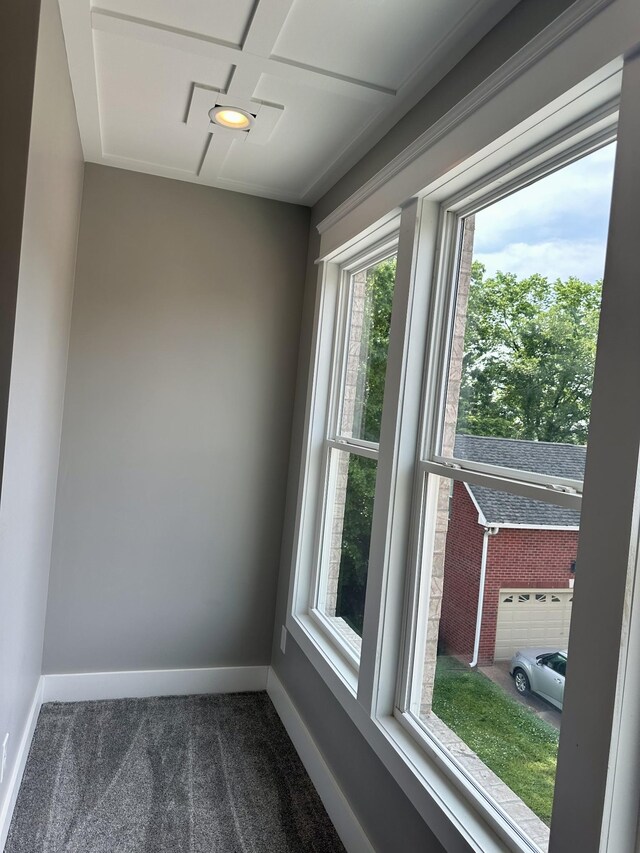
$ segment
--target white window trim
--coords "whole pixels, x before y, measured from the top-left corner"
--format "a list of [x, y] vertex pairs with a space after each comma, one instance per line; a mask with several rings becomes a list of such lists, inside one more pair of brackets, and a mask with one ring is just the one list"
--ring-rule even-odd
[[[359, 206], [324, 231], [322, 242], [315, 318], [322, 318], [327, 283], [343, 246], [353, 247], [355, 234], [384, 227], [390, 215], [381, 213], [416, 191], [421, 182], [432, 184], [436, 193], [419, 207], [414, 199], [403, 211], [400, 242], [413, 227], [413, 234], [399, 254], [396, 290], [398, 303], [404, 301], [406, 329], [416, 331], [415, 315], [423, 317], [423, 306], [410, 281], [419, 268], [423, 284], [429, 277], [424, 270], [432, 266], [434, 246], [422, 233], [420, 254], [414, 258], [416, 236], [437, 207], [438, 184], [443, 187], [447, 162], [473, 160], [464, 177], [481, 179], [488, 165], [510, 150], [512, 158], [523, 150], [521, 131], [509, 129], [529, 120], [523, 105], [550, 103], [556, 96], [568, 103], [575, 98], [562, 95], [563, 85], [577, 82], [640, 42], [640, 27], [635, 0], [613, 0], [609, 4], [578, 2], [572, 8], [577, 16], [579, 7], [599, 8], [597, 17], [586, 14], [581, 25], [570, 29], [566, 39], [554, 37], [545, 63], [527, 64], [490, 98], [480, 99], [478, 107], [453, 124], [428, 146], [429, 164], [422, 155], [414, 158], [404, 172], [395, 171], [388, 187], [383, 183]], [[287, 627], [371, 746], [447, 850], [490, 850], [523, 849], [507, 828], [493, 825], [453, 783], [436, 761], [429, 760], [393, 716], [393, 701], [389, 702], [389, 675], [397, 675], [397, 658], [402, 630], [404, 585], [388, 575], [383, 558], [369, 574], [363, 652], [358, 685], [344, 675], [336, 656], [326, 651], [298, 606], [309, 566], [309, 546], [305, 539], [308, 494], [318, 485], [314, 459], [313, 413], [322, 409], [319, 378], [326, 371], [320, 338], [321, 319], [314, 329], [313, 356], [307, 402], [304, 454], [298, 497], [294, 558]], [[406, 442], [399, 440], [398, 419], [412, 410], [403, 385], [410, 353], [390, 351], [386, 393], [393, 389], [394, 405], [384, 406], [382, 447], [387, 420], [396, 430], [391, 454], [381, 453], [380, 479], [382, 467], [388, 465], [395, 487], [393, 506], [376, 506], [376, 514], [396, 512], [394, 530], [407, 528]], [[575, 836], [563, 838], [563, 830], [571, 824], [554, 817], [550, 853], [571, 849], [618, 852], [619, 848], [594, 841], [593, 828], [602, 824], [603, 810], [601, 801], [584, 822], [578, 845]], [[584, 817], [586, 810], [579, 794], [588, 782], [575, 776], [568, 762], [561, 794], [555, 794], [562, 814], [569, 806]], [[575, 687], [568, 686], [565, 720], [580, 718], [580, 703], [585, 701], [584, 682], [571, 672]], [[607, 637], [605, 660], [617, 669], [619, 637]], [[584, 623], [571, 632], [595, 645], [598, 633]], [[374, 585], [384, 608], [385, 620], [369, 604], [369, 591]], [[594, 581], [592, 572], [589, 582], [581, 577], [579, 594], [586, 598]], [[612, 711], [612, 695], [595, 716], [602, 720]], [[598, 759], [610, 758], [606, 737], [600, 739]], [[389, 555], [394, 537], [386, 537], [377, 547]], [[639, 196], [628, 193], [622, 204], [633, 210]], [[542, 109], [543, 118], [552, 121], [557, 105]], [[629, 139], [625, 168], [635, 170]], [[602, 461], [598, 471], [586, 474], [596, 483], [603, 478]], [[594, 719], [582, 725], [581, 734], [594, 732]], [[612, 623], [621, 615], [612, 605], [606, 617]], [[403, 426], [409, 436], [417, 426], [405, 417]], [[625, 197], [619, 175], [613, 195]], [[565, 78], [557, 72], [564, 64], [572, 70]], [[637, 800], [627, 823], [637, 820]], [[605, 100], [596, 98], [592, 109], [602, 109]], [[404, 505], [397, 511], [399, 485]], [[390, 383], [389, 371], [394, 360], [397, 365]], [[634, 109], [629, 99], [625, 107], [630, 114]], [[474, 154], [489, 143], [482, 157]], [[626, 598], [618, 593], [619, 604]], [[404, 533], [395, 537], [401, 543]]]
[[424, 418], [420, 443], [422, 459], [417, 462], [417, 518], [409, 563], [407, 624], [394, 713], [397, 720], [429, 753], [451, 777], [463, 793], [485, 811], [488, 820], [514, 850], [537, 850], [536, 845], [528, 839], [506, 812], [483, 791], [481, 786], [447, 750], [419, 719], [419, 700], [424, 662], [420, 652], [425, 645], [430, 583], [428, 564], [433, 542], [439, 477], [500, 490], [580, 511], [582, 503], [582, 482], [478, 463], [453, 457], [444, 457], [432, 451], [440, 445], [449, 372], [450, 346], [455, 313], [462, 218], [531, 183], [611, 142], [615, 137], [615, 130], [609, 126], [606, 134], [597, 131], [576, 143], [571, 133], [563, 134], [561, 144], [570, 146], [558, 151], [556, 146], [546, 146], [550, 164], [534, 165], [529, 173], [525, 167], [516, 178], [502, 183], [504, 171], [499, 171], [500, 189], [496, 192], [496, 176], [489, 176], [483, 192], [471, 186], [468, 195], [474, 199], [473, 207], [462, 194], [441, 204], [438, 251], [441, 262], [434, 276], [438, 278], [429, 324], [429, 345], [424, 370]]
[[[477, 210], [483, 203], [496, 198], [489, 179], [489, 190], [475, 200], [473, 205], [444, 201], [440, 229], [440, 265], [435, 274], [448, 284], [434, 300], [430, 342], [428, 346], [425, 392], [427, 417], [424, 425], [422, 446], [424, 458], [416, 465], [420, 481], [424, 484], [426, 474], [438, 474], [449, 479], [500, 489], [507, 484], [510, 492], [580, 510], [582, 502], [582, 483], [571, 481], [559, 482], [557, 478], [537, 477], [526, 472], [517, 472], [474, 463], [459, 459], [446, 459], [433, 452], [439, 442], [444, 396], [448, 374], [449, 343], [455, 300], [455, 283], [457, 276], [458, 251], [461, 215]], [[417, 620], [418, 612], [425, 612], [425, 592], [420, 592], [418, 564], [421, 558], [412, 557], [409, 562], [411, 574], [408, 585], [414, 622], [405, 628], [405, 658], [399, 683], [396, 716], [407, 729], [426, 743], [435, 741], [410, 712], [410, 701], [421, 675], [410, 664], [413, 648], [424, 645]], [[604, 134], [598, 132], [593, 139], [587, 138], [552, 157], [553, 168], [557, 169], [611, 140], [610, 129]], [[427, 520], [427, 529], [414, 522], [417, 553], [429, 552], [433, 530]], [[509, 841], [513, 850], [536, 849], [510, 820], [513, 826]], [[511, 192], [531, 181], [525, 172], [508, 185]], [[574, 831], [573, 820], [566, 819], [553, 823], [572, 827], [565, 831], [565, 846]], [[456, 781], [469, 797], [467, 774], [461, 771]], [[416, 505], [422, 507], [427, 499], [426, 494], [417, 494]], [[550, 850], [565, 850], [552, 840]], [[572, 788], [581, 787], [576, 781], [576, 774], [572, 774]], [[565, 815], [581, 815], [582, 811], [564, 811]], [[601, 768], [600, 785], [606, 776], [606, 768]], [[564, 788], [559, 784], [557, 797], [564, 795]], [[591, 571], [600, 574], [592, 559]], [[601, 551], [599, 555], [600, 566], [606, 557]], [[583, 694], [581, 699], [582, 709], [588, 701]], [[429, 590], [428, 577], [422, 588]], [[459, 213], [450, 212], [454, 203]], [[581, 576], [590, 570], [581, 567]], [[616, 691], [608, 696], [611, 704]], [[435, 500], [435, 493], [428, 500]], [[599, 817], [604, 815], [600, 808]]]
[[318, 383], [327, 383], [324, 387], [317, 387], [318, 393], [308, 420], [310, 446], [315, 444], [315, 452], [308, 458], [316, 457], [317, 492], [308, 491], [306, 497], [306, 511], [315, 518], [312, 529], [299, 527], [298, 536], [301, 544], [305, 541], [309, 570], [303, 592], [292, 587], [290, 598], [290, 611], [294, 621], [289, 627], [294, 636], [298, 633], [295, 624], [305, 629], [300, 639], [304, 643], [310, 642], [323, 649], [325, 660], [332, 661], [333, 670], [352, 693], [356, 693], [360, 658], [343, 639], [320, 608], [320, 601], [326, 581], [325, 555], [330, 534], [327, 529], [331, 493], [330, 455], [332, 449], [379, 461], [379, 443], [341, 435], [341, 394], [346, 366], [350, 302], [350, 283], [352, 276], [396, 254], [397, 250], [399, 217], [387, 220], [381, 234], [377, 231], [332, 261], [320, 263], [319, 283], [320, 299], [316, 306], [318, 322], [313, 345], [329, 360], [329, 369], [322, 372], [322, 365], [318, 364]]

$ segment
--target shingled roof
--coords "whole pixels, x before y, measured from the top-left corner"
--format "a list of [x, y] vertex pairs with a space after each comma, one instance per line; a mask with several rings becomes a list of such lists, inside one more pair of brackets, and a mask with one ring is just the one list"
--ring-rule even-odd
[[[583, 480], [586, 454], [586, 446], [533, 441], [462, 435], [457, 435], [454, 454], [457, 458], [577, 480]], [[489, 525], [517, 524], [532, 527], [569, 527], [578, 528], [580, 515], [578, 511], [475, 485], [466, 485]]]

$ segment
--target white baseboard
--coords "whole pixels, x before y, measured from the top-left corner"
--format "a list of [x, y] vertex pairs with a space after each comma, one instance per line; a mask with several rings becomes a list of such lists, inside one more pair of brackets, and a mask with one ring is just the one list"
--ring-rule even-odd
[[267, 692], [306, 770], [318, 793], [347, 853], [376, 853], [335, 778], [292, 701], [273, 669], [269, 669], [267, 684]]
[[44, 675], [43, 702], [63, 702], [129, 698], [142, 698], [160, 696], [243, 692], [266, 690], [269, 666], [245, 666], [186, 669], [129, 671], [90, 673], [55, 674]]
[[4, 800], [0, 805], [0, 850], [4, 849], [13, 813], [24, 771], [38, 717], [42, 703], [43, 685], [43, 678], [40, 677], [29, 712], [26, 723], [18, 749], [15, 762], [7, 783], [7, 788]]

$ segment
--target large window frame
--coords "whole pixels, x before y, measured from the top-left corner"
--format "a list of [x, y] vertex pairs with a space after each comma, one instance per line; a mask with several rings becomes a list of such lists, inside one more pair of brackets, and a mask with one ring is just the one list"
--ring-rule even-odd
[[[565, 696], [564, 727], [571, 734], [561, 739], [550, 851], [556, 853], [573, 847], [586, 851], [632, 851], [637, 827], [640, 784], [637, 771], [640, 739], [634, 726], [640, 714], [639, 697], [631, 692], [637, 653], [630, 640], [637, 634], [635, 567], [640, 525], [636, 496], [640, 442], [640, 400], [627, 400], [621, 377], [625, 363], [640, 364], [640, 342], [631, 333], [631, 318], [640, 314], [640, 297], [634, 284], [633, 246], [639, 243], [629, 211], [637, 211], [640, 183], [635, 147], [640, 130], [640, 58], [630, 55], [625, 59], [612, 208], [584, 497], [578, 482], [535, 482], [507, 471], [466, 465], [463, 475], [454, 466], [465, 460], [438, 459], [434, 452], [436, 428], [422, 419], [426, 401], [437, 399], [436, 366], [443, 351], [443, 320], [429, 327], [429, 318], [446, 316], [446, 293], [441, 282], [451, 283], [455, 259], [442, 248], [453, 244], [442, 236], [462, 211], [536, 172], [557, 167], [556, 157], [572, 158], [572, 146], [599, 145], [611, 129], [622, 60], [608, 73], [597, 72], [609, 95], [593, 105], [594, 84], [583, 85], [586, 108], [571, 96], [559, 98], [568, 120], [551, 106], [542, 120], [515, 129], [501, 146], [480, 153], [458, 167], [433, 174], [428, 187], [366, 229], [357, 212], [358, 236], [341, 239], [342, 225], [324, 234], [320, 253], [314, 330], [287, 627], [363, 736], [448, 850], [528, 850], [526, 842], [501, 815], [491, 810], [436, 743], [429, 743], [404, 717], [408, 673], [406, 651], [410, 643], [417, 560], [422, 500], [419, 447], [429, 448], [428, 466], [450, 478], [500, 482], [508, 475], [515, 489], [534, 496], [553, 486], [555, 502], [582, 507], [582, 530], [579, 549], [580, 570], [571, 633], [572, 666]], [[318, 496], [322, 494], [322, 455], [331, 382], [333, 329], [341, 265], [399, 229], [398, 260], [378, 468], [361, 659], [358, 673], [309, 614], [317, 540]], [[616, 545], [608, 552], [611, 580], [603, 601], [598, 568], [603, 555], [603, 508]], [[606, 670], [597, 704], [589, 701], [593, 660]], [[424, 371], [429, 380], [424, 388], [407, 379]], [[602, 619], [605, 634], [592, 631], [595, 613]], [[612, 435], [616, 443], [615, 465], [607, 449]], [[602, 495], [616, 495], [604, 508]], [[622, 398], [629, 415], [620, 417]], [[443, 202], [452, 216], [442, 216]]]
[[394, 231], [351, 255], [348, 260], [341, 263], [337, 272], [337, 293], [328, 310], [335, 312], [327, 411], [327, 422], [323, 444], [321, 465], [322, 477], [317, 505], [316, 530], [316, 543], [310, 589], [309, 614], [319, 630], [323, 632], [356, 674], [359, 668], [360, 658], [352, 643], [347, 642], [324, 611], [322, 601], [326, 594], [328, 567], [328, 555], [332, 533], [330, 522], [332, 517], [335, 470], [336, 464], [331, 451], [345, 453], [378, 462], [380, 443], [351, 436], [342, 430], [345, 383], [347, 370], [349, 338], [353, 300], [352, 284], [354, 277], [397, 254], [398, 234]]
[[[395, 212], [332, 257], [331, 263], [320, 262], [315, 305], [315, 322], [312, 342], [313, 360], [311, 367], [312, 379], [307, 403], [304, 441], [305, 454], [298, 505], [295, 541], [296, 561], [307, 566], [306, 572], [295, 572], [290, 588], [287, 627], [344, 702], [352, 700], [358, 693], [360, 659], [318, 608], [322, 576], [323, 541], [328, 500], [330, 450], [334, 448], [377, 459], [379, 451], [374, 443], [340, 436], [338, 424], [339, 410], [338, 397], [342, 382], [348, 315], [348, 292], [350, 275], [396, 253], [400, 216]], [[374, 503], [374, 518], [380, 481], [377, 476]]]
[[407, 566], [407, 596], [403, 648], [399, 670], [394, 716], [411, 736], [450, 774], [467, 796], [485, 803], [489, 819], [514, 850], [538, 850], [513, 820], [483, 792], [482, 787], [448, 751], [420, 719], [419, 702], [430, 595], [430, 555], [433, 545], [439, 485], [442, 480], [486, 487], [580, 511], [582, 507], [583, 481], [496, 466], [440, 453], [441, 445], [460, 267], [460, 250], [464, 220], [487, 206], [615, 141], [617, 134], [617, 113], [611, 104], [606, 110], [595, 112], [588, 121], [574, 126], [568, 147], [563, 137], [552, 136], [535, 155], [524, 159], [515, 177], [505, 181], [503, 174], [490, 176], [480, 189], [475, 185], [440, 204], [437, 250], [437, 268], [431, 305], [424, 371], [421, 436], [418, 441], [412, 526], [413, 534]]

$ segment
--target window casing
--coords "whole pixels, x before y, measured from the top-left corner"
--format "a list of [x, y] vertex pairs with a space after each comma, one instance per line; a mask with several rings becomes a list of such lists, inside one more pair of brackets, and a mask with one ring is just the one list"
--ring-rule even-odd
[[[355, 673], [359, 665], [369, 549], [367, 539], [371, 526], [379, 448], [380, 422], [384, 385], [371, 388], [371, 362], [377, 359], [377, 375], [386, 356], [397, 247], [397, 235], [393, 233], [340, 265], [337, 271], [337, 293], [326, 316], [327, 326], [331, 325], [330, 311], [334, 311], [331, 368], [326, 410], [326, 430], [322, 445], [321, 477], [316, 523], [316, 540], [309, 606], [309, 615]], [[344, 577], [349, 571], [352, 583], [349, 587]]]
[[[425, 678], [425, 657], [431, 655], [435, 669], [435, 647], [439, 617], [431, 618], [438, 595], [442, 595], [442, 575], [435, 577], [434, 541], [444, 533], [438, 530], [438, 519], [449, 514], [451, 484], [468, 482], [485, 488], [496, 489], [534, 500], [544, 500], [579, 512], [581, 506], [582, 481], [555, 475], [546, 475], [457, 458], [453, 451], [452, 435], [444, 436], [451, 345], [456, 319], [456, 303], [465, 219], [481, 207], [487, 198], [495, 198], [491, 186], [485, 196], [476, 194], [470, 206], [460, 194], [452, 202], [444, 201], [440, 208], [437, 276], [431, 302], [430, 334], [424, 373], [422, 428], [416, 474], [413, 523], [414, 535], [408, 563], [410, 567], [408, 579], [409, 601], [405, 614], [404, 647], [394, 712], [397, 720], [442, 763], [456, 768], [458, 783], [470, 793], [467, 783], [485, 802], [494, 815], [511, 827], [510, 846], [537, 849], [511, 816], [494, 801], [490, 801], [483, 788], [461, 762], [452, 757], [440, 741], [437, 728], [430, 730], [423, 720], [422, 689]], [[556, 156], [549, 160], [557, 168], [611, 141], [615, 132], [613, 123], [608, 131], [571, 148], [564, 158]], [[507, 186], [511, 192], [529, 183], [531, 175], [525, 172]], [[429, 640], [429, 631], [435, 621], [436, 629]]]
[[[301, 581], [314, 563], [304, 542], [309, 525], [300, 511], [295, 561], [297, 569], [291, 592], [289, 628], [332, 689], [343, 707], [422, 813], [437, 826], [442, 813], [453, 830], [450, 839], [468, 838], [472, 849], [530, 849], [530, 844], [504, 815], [487, 804], [482, 795], [433, 738], [426, 737], [411, 711], [411, 686], [416, 670], [413, 653], [420, 596], [419, 548], [430, 536], [426, 509], [437, 477], [502, 486], [528, 497], [551, 499], [562, 506], [581, 507], [581, 482], [469, 464], [438, 452], [438, 419], [433, 416], [443, 398], [443, 370], [450, 321], [451, 300], [461, 215], [506, 185], [504, 168], [493, 185], [485, 178], [486, 197], [475, 180], [442, 208], [443, 196], [436, 191], [406, 205], [402, 210], [385, 405], [380, 438], [370, 565], [359, 679], [353, 679], [324, 637], [313, 632], [306, 617], [310, 601], [317, 602], [317, 585], [310, 592]], [[342, 258], [336, 252], [322, 262], [309, 416], [305, 476], [307, 494], [323, 494], [324, 473], [314, 472], [312, 426], [319, 413], [328, 411], [328, 398], [318, 407], [322, 357], [326, 366], [326, 316], [334, 317], [323, 302], [334, 286]], [[586, 135], [580, 127], [577, 141], [566, 130], [535, 149], [529, 174], [540, 168], [557, 168], [557, 157], [574, 158], [573, 143], [583, 151], [603, 143], [602, 133], [611, 139], [613, 110], [607, 110], [601, 125], [594, 120]], [[578, 636], [585, 649], [572, 655], [571, 680], [575, 679], [565, 710], [568, 726], [589, 732], [584, 716], [584, 669], [587, 644], [586, 622], [595, 605], [586, 592], [580, 605], [580, 584], [588, 590], [590, 581], [578, 578]], [[616, 847], [599, 847], [575, 815], [555, 802], [562, 816], [553, 822], [550, 851], [559, 851], [572, 832], [590, 840], [586, 849], [618, 851]], [[603, 769], [598, 780], [576, 776], [567, 746], [565, 759], [560, 749], [559, 774], [564, 781], [560, 802], [564, 805], [601, 785]], [[612, 602], [609, 611], [614, 636], [605, 639], [610, 661], [622, 628], [622, 612]], [[598, 497], [587, 476], [587, 508], [592, 522], [597, 515]], [[637, 59], [633, 71], [626, 71], [629, 91], [640, 84]], [[527, 171], [526, 162], [513, 160], [516, 185]], [[596, 750], [600, 757], [608, 753], [609, 736], [607, 732]], [[609, 679], [607, 706], [613, 707], [616, 691]], [[596, 372], [595, 399], [601, 394], [604, 381]], [[596, 423], [607, 418], [594, 406]], [[425, 376], [427, 382], [416, 387], [415, 375]], [[620, 297], [631, 305], [634, 297], [627, 293]], [[589, 565], [584, 565], [581, 575], [588, 575]], [[610, 308], [603, 313], [605, 327]], [[441, 827], [442, 839], [450, 831]]]

